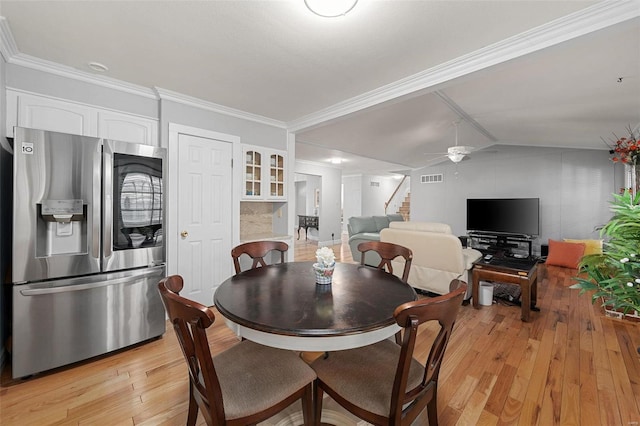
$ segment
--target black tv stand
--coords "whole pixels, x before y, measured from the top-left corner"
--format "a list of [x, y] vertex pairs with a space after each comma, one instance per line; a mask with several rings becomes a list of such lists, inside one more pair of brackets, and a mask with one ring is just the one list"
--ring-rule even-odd
[[497, 254], [507, 256], [515, 255], [514, 250], [516, 251], [523, 246], [526, 246], [527, 257], [532, 259], [532, 243], [533, 239], [531, 237], [522, 235], [509, 235], [481, 233], [470, 232], [468, 235], [471, 247], [478, 249], [484, 253]]

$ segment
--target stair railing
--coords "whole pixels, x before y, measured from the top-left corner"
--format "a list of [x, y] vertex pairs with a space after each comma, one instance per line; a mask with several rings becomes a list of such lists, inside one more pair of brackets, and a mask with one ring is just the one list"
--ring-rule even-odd
[[384, 211], [386, 215], [387, 213], [387, 209], [405, 181], [408, 175], [404, 175], [402, 179], [390, 197], [388, 201], [384, 203]]

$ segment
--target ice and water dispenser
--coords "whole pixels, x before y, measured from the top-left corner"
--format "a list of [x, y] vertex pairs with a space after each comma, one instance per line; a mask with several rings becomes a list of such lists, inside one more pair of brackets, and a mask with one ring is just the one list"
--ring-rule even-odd
[[63, 200], [43, 200], [38, 206], [36, 256], [41, 257], [46, 257], [65, 254], [87, 254], [87, 207], [81, 199], [65, 199]]

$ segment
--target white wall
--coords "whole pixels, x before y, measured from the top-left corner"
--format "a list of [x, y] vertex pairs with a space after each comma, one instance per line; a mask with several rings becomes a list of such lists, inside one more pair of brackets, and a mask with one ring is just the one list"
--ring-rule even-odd
[[[362, 180], [362, 215], [368, 216], [381, 215], [386, 215], [384, 205], [390, 198], [400, 181], [390, 177], [371, 175], [363, 175]], [[389, 211], [386, 213], [394, 213], [396, 212]]]
[[[382, 215], [396, 213], [394, 206], [390, 206], [385, 214], [384, 204], [388, 201], [400, 182], [400, 180], [393, 177], [372, 175], [357, 175], [355, 176], [346, 176], [341, 179], [344, 186], [344, 199], [343, 208], [344, 220], [343, 229], [346, 233], [348, 218], [356, 216], [367, 216]], [[372, 186], [372, 182], [378, 184]]]
[[[546, 244], [548, 239], [577, 238], [598, 238], [598, 232], [594, 229], [610, 220], [608, 203], [612, 199], [611, 194], [624, 185], [622, 167], [613, 165], [606, 150], [572, 150], [555, 148], [505, 147], [499, 146], [497, 152], [485, 154], [481, 152], [471, 154], [470, 158], [456, 165], [448, 161], [438, 165], [414, 171], [411, 176], [411, 220], [449, 223], [456, 235], [466, 235], [466, 198], [540, 198], [540, 235], [534, 243], [534, 252], [539, 253], [540, 244]], [[444, 173], [444, 182], [439, 184], [420, 184], [420, 174]]]
[[348, 218], [356, 216], [362, 216], [362, 175], [354, 176], [343, 177], [342, 180], [344, 194], [343, 203], [343, 232], [347, 232]]
[[296, 215], [308, 215], [306, 210], [306, 206], [307, 188], [306, 180], [295, 180], [295, 191], [296, 195], [295, 204], [296, 204], [295, 209]]
[[316, 191], [320, 191], [320, 194], [322, 194], [322, 177], [315, 175], [307, 175], [307, 180], [306, 191], [305, 195], [306, 207], [305, 206], [306, 215], [319, 216], [322, 209], [322, 203], [316, 207]]
[[[161, 100], [160, 132], [163, 146], [168, 146], [168, 123], [174, 123], [228, 134], [240, 137], [241, 143], [272, 148], [287, 151], [287, 133], [285, 129], [220, 113], [210, 110], [168, 100]], [[293, 163], [293, 159], [289, 159], [289, 165]]]
[[[313, 163], [295, 161], [295, 173], [322, 176], [320, 196], [319, 221], [319, 230], [318, 237], [320, 246], [325, 245], [330, 245], [334, 241], [339, 241], [341, 233], [340, 215], [341, 207], [341, 170], [332, 167], [328, 167]], [[308, 182], [307, 186], [311, 186]]]

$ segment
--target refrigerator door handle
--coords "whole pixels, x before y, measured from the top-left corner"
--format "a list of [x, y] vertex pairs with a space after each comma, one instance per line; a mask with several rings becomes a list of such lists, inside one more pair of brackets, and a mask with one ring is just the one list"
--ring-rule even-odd
[[[96, 178], [94, 172], [93, 189], [92, 187], [93, 197], [93, 204], [86, 207], [91, 210], [92, 221], [91, 238], [91, 254], [93, 258], [98, 259], [100, 258], [100, 247], [101, 237], [100, 233], [101, 229], [101, 206], [99, 201], [101, 198], [101, 182], [99, 178]], [[101, 168], [102, 151], [102, 147], [100, 144], [94, 153], [93, 170], [99, 172]]]
[[103, 219], [103, 260], [105, 264], [103, 264], [103, 271], [106, 266], [106, 261], [112, 256], [113, 236], [113, 200], [112, 196], [113, 192], [113, 157], [112, 153], [105, 150], [104, 154], [103, 175], [104, 206], [103, 207], [104, 212]]
[[106, 280], [101, 280], [97, 282], [82, 284], [43, 288], [39, 289], [30, 289], [20, 290], [21, 295], [26, 296], [34, 296], [85, 290], [92, 289], [114, 285], [128, 284], [137, 282], [142, 278], [150, 276], [157, 275], [161, 269], [156, 267], [157, 268], [150, 268], [150, 270], [130, 276]]

